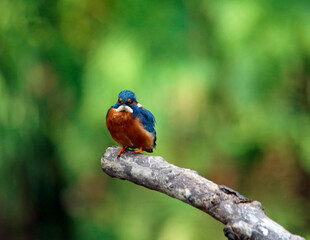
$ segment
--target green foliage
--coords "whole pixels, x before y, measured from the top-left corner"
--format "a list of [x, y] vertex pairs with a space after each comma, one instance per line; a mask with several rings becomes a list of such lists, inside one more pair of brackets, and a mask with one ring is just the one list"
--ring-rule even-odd
[[114, 144], [105, 126], [105, 113], [115, 102], [120, 90], [129, 89], [135, 92], [140, 103], [153, 112], [157, 121], [158, 145], [154, 153], [177, 165], [197, 170], [200, 174], [216, 182], [236, 189], [246, 196], [261, 201], [269, 215], [289, 230], [305, 237], [309, 236], [310, 212], [310, 113], [310, 4], [306, 1], [174, 1], [90, 1], [82, 0], [16, 1], [2, 0], [0, 4], [0, 126], [0, 238], [7, 239], [156, 239], [160, 240], [181, 239], [225, 239], [221, 230], [223, 226], [201, 212], [168, 197], [106, 176], [100, 170], [99, 160], [107, 147]]

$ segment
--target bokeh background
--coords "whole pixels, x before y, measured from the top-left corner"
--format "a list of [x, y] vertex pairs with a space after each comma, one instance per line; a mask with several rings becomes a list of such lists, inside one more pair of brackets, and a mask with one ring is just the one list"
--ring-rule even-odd
[[138, 101], [155, 115], [157, 121], [158, 145], [153, 155], [161, 155], [168, 161], [181, 167], [194, 169], [208, 179], [235, 189], [245, 196], [262, 202], [267, 215], [294, 233], [310, 238], [310, 25], [310, 2], [305, 0], [287, 1], [237, 1], [233, 0], [213, 1], [202, 0], [186, 1], [171, 0], [167, 1], [37, 0], [1, 0], [0, 8], [0, 239], [33, 239], [174, 240], [225, 239], [222, 230], [224, 226], [202, 212], [167, 196], [117, 179], [111, 179], [100, 170], [100, 158], [108, 146], [115, 145], [106, 128], [105, 117], [108, 108], [116, 102], [118, 93], [125, 88], [136, 92]]

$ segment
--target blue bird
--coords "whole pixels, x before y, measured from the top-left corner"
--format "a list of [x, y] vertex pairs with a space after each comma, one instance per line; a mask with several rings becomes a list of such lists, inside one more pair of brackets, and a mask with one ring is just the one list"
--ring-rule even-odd
[[133, 153], [139, 153], [143, 151], [153, 152], [153, 148], [156, 146], [156, 132], [154, 128], [155, 123], [155, 119], [152, 113], [146, 109], [142, 107], [142, 105], [137, 102], [135, 94], [129, 90], [124, 90], [119, 93], [117, 103], [112, 106], [108, 111], [106, 117], [106, 124], [109, 131], [113, 139], [123, 147], [118, 154], [119, 157], [127, 148], [139, 148]]

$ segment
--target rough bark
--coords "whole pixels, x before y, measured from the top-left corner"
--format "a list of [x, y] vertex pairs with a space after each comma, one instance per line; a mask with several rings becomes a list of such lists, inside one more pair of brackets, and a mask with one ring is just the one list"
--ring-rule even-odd
[[260, 202], [248, 199], [237, 192], [225, 186], [218, 185], [209, 180], [202, 177], [195, 171], [178, 167], [167, 162], [162, 157], [156, 156], [148, 156], [141, 154], [135, 154], [131, 151], [125, 151], [118, 159], [117, 154], [121, 148], [117, 147], [109, 147], [101, 160], [101, 166], [104, 172], [108, 174], [109, 176], [127, 180], [150, 189], [158, 191], [191, 205], [205, 212], [224, 224], [225, 224], [224, 233], [227, 238], [233, 240], [257, 239], [262, 240], [300, 240], [304, 238], [290, 233], [281, 226], [266, 216]]

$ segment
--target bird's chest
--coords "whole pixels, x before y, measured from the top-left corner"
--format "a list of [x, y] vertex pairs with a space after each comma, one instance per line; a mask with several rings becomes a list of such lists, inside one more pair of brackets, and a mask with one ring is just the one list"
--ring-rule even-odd
[[127, 130], [133, 126], [135, 122], [135, 120], [132, 115], [132, 113], [123, 111], [119, 112], [118, 113], [115, 109], [111, 109], [108, 114], [106, 120], [107, 126], [109, 130], [115, 132], [119, 131], [123, 131]]

